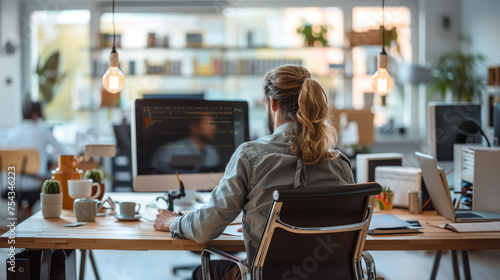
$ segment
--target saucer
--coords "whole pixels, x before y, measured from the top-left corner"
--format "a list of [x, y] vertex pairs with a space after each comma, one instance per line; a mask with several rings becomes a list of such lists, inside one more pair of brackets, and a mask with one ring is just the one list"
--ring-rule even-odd
[[139, 221], [142, 216], [139, 214], [137, 214], [133, 217], [123, 217], [120, 215], [115, 215], [114, 217], [119, 221]]

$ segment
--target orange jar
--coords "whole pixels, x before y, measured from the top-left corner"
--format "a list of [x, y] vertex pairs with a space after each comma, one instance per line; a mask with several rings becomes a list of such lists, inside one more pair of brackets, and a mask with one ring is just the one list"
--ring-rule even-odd
[[72, 179], [81, 179], [82, 177], [83, 171], [77, 168], [78, 163], [78, 159], [73, 155], [60, 155], [58, 161], [58, 167], [52, 171], [52, 179], [55, 179], [61, 182], [63, 197], [63, 209], [73, 210], [73, 204], [74, 200], [69, 196], [67, 180]]

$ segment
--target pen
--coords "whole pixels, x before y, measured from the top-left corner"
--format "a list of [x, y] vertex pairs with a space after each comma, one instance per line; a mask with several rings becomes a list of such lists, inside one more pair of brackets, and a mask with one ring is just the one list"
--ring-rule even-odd
[[179, 187], [181, 186], [181, 182], [177, 171], [175, 171], [175, 172], [177, 179]]

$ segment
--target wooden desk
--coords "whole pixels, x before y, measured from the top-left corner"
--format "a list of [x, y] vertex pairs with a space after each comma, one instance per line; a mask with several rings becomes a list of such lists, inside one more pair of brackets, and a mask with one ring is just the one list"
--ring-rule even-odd
[[[132, 222], [118, 222], [113, 216], [97, 217], [95, 222], [79, 227], [61, 227], [61, 225], [77, 221], [71, 211], [65, 210], [60, 219], [44, 220], [40, 211], [16, 227], [15, 242], [16, 248], [40, 249], [44, 251], [48, 257], [42, 257], [41, 271], [42, 279], [49, 279], [50, 256], [54, 249], [82, 249], [83, 257], [86, 249], [121, 250], [179, 250], [200, 251], [208, 247], [215, 247], [225, 251], [245, 251], [244, 243], [241, 237], [228, 236], [224, 235], [206, 244], [201, 244], [190, 240], [171, 238], [169, 233], [155, 231], [151, 222], [144, 221]], [[500, 233], [456, 233], [436, 226], [450, 221], [430, 211], [420, 215], [410, 215], [407, 210], [396, 210], [382, 214], [391, 213], [405, 220], [419, 220], [424, 229], [423, 233], [413, 234], [400, 234], [372, 236], [368, 235], [364, 250], [438, 250], [434, 266], [432, 270], [431, 279], [435, 279], [441, 255], [441, 250], [453, 250], [455, 276], [458, 274], [457, 252], [461, 251], [466, 279], [471, 279], [468, 259], [467, 250], [485, 250], [500, 249]], [[0, 237], [0, 247], [10, 247], [8, 242], [9, 231]], [[75, 261], [73, 256], [73, 261], [69, 263], [71, 274], [67, 279], [74, 279]], [[82, 267], [85, 267], [85, 258], [82, 258]], [[79, 277], [83, 278], [83, 269]]]
[[[60, 219], [43, 219], [41, 212], [37, 213], [16, 227], [16, 248], [45, 249], [93, 249], [116, 250], [181, 250], [200, 251], [207, 247], [213, 246], [226, 251], [245, 251], [242, 237], [226, 236], [224, 235], [206, 244], [200, 244], [191, 240], [171, 238], [169, 233], [155, 231], [151, 223], [143, 220], [136, 222], [119, 222], [113, 217], [97, 217], [95, 222], [79, 227], [61, 227], [61, 225], [72, 222], [76, 222], [76, 218], [72, 216], [72, 212], [65, 210]], [[456, 233], [452, 231], [439, 228], [436, 225], [445, 223], [449, 221], [433, 212], [426, 212], [420, 215], [411, 215], [405, 210], [398, 209], [389, 212], [405, 220], [419, 220], [424, 228], [423, 233], [417, 234], [399, 234], [374, 236], [368, 235], [365, 245], [365, 250], [483, 250], [500, 249], [500, 233], [496, 232], [484, 233]], [[0, 247], [9, 247], [7, 232], [0, 237]]]
[[[72, 211], [64, 209], [60, 219], [44, 219], [40, 211], [31, 217], [19, 224], [16, 228], [15, 244], [17, 248], [44, 249], [93, 249], [116, 250], [183, 250], [198, 251], [211, 246], [230, 251], [245, 251], [242, 237], [222, 236], [206, 244], [200, 244], [195, 241], [170, 237], [170, 233], [155, 231], [152, 223], [142, 219], [136, 222], [119, 222], [113, 216], [101, 217], [96, 217], [96, 222], [91, 222], [79, 227], [61, 227], [61, 225], [77, 221]], [[1, 247], [10, 247], [7, 243], [8, 232], [0, 237]]]

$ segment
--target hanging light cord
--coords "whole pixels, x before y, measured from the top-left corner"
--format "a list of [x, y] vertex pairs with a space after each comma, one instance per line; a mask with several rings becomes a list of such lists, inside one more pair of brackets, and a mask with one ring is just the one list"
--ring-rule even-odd
[[112, 0], [112, 17], [113, 33], [113, 39], [112, 52], [116, 52], [115, 45], [115, 36], [116, 38], [115, 29], [115, 0]]
[[383, 21], [382, 28], [382, 54], [386, 54], [385, 49], [385, 13], [384, 4], [385, 0], [382, 0], [382, 17]]

